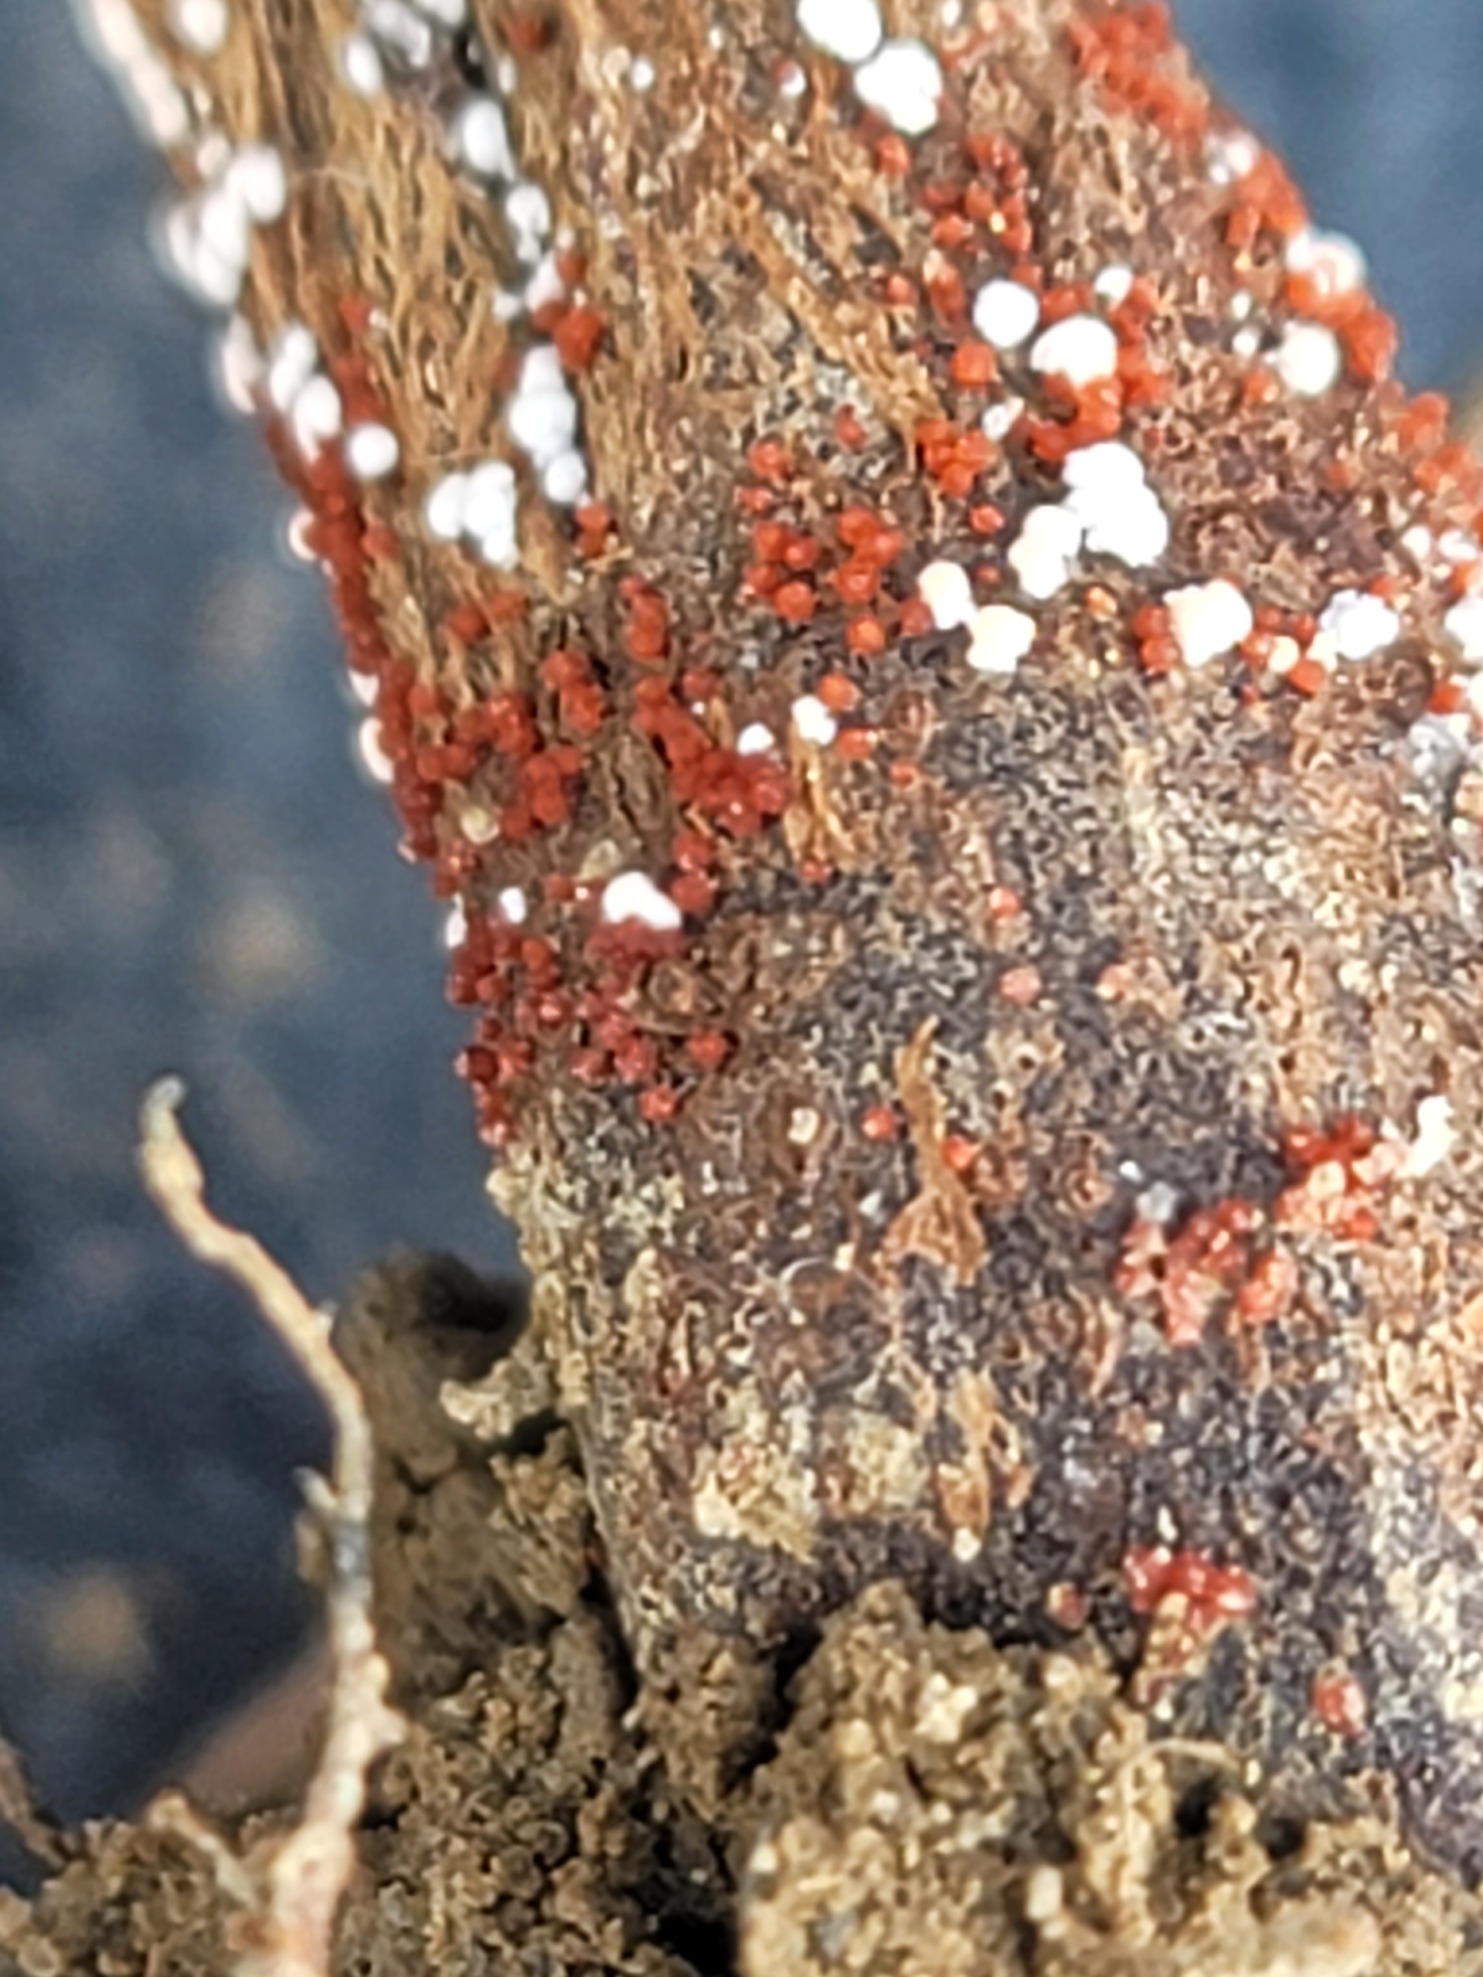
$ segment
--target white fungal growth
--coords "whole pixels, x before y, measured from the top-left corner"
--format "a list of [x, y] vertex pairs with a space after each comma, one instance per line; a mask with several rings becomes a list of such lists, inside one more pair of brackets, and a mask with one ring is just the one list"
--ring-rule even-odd
[[425, 499], [423, 513], [425, 522], [430, 534], [439, 540], [451, 542], [462, 536], [469, 491], [469, 475], [457, 472], [445, 476], [435, 483]]
[[234, 314], [229, 320], [220, 340], [217, 357], [218, 374], [225, 397], [232, 408], [245, 416], [252, 416], [257, 410], [257, 394], [265, 380], [267, 368], [249, 322], [242, 315]]
[[1168, 547], [1171, 525], [1155, 491], [1147, 485], [1144, 463], [1132, 449], [1120, 442], [1104, 442], [1069, 453], [1063, 470], [1068, 491], [1062, 504], [1029, 510], [1007, 559], [1026, 595], [1041, 601], [1050, 599], [1069, 581], [1071, 563], [1082, 551], [1113, 556], [1133, 569], [1158, 561]]
[[551, 231], [552, 216], [549, 198], [541, 188], [528, 181], [521, 181], [506, 195], [504, 206], [506, 218], [515, 236], [514, 244], [517, 257], [524, 264], [534, 266], [540, 262]]
[[903, 39], [886, 41], [874, 55], [854, 71], [854, 88], [863, 105], [880, 113], [900, 133], [910, 136], [923, 135], [936, 125], [944, 83], [941, 67], [932, 51], [921, 41]]
[[761, 722], [753, 722], [744, 727], [736, 739], [736, 753], [745, 756], [768, 753], [775, 745], [775, 737], [771, 729]]
[[797, 0], [797, 23], [804, 36], [827, 53], [848, 64], [863, 63], [879, 49], [884, 33], [878, 0]]
[[609, 881], [603, 891], [600, 910], [603, 921], [611, 926], [634, 920], [656, 932], [676, 932], [682, 928], [683, 917], [679, 908], [648, 876], [635, 870], [621, 874]]
[[1288, 390], [1297, 396], [1314, 397], [1323, 395], [1337, 383], [1343, 372], [1343, 350], [1335, 333], [1324, 325], [1302, 321], [1287, 325], [1272, 361], [1279, 377]]
[[1335, 594], [1320, 616], [1319, 630], [1332, 639], [1337, 656], [1353, 663], [1368, 660], [1388, 648], [1400, 634], [1401, 622], [1395, 610], [1381, 598], [1371, 593], [1347, 589]]
[[1447, 613], [1443, 621], [1443, 627], [1448, 637], [1460, 647], [1462, 657], [1467, 663], [1483, 664], [1483, 597], [1468, 597], [1455, 604]]
[[380, 725], [373, 717], [360, 722], [356, 732], [356, 751], [358, 759], [371, 780], [379, 784], [389, 785], [394, 779], [394, 765], [382, 745]]
[[513, 569], [518, 561], [518, 492], [514, 469], [507, 461], [495, 460], [483, 463], [468, 474], [464, 488], [459, 531], [474, 541], [484, 562], [497, 569]]
[[1006, 675], [1014, 673], [1033, 645], [1037, 631], [1036, 621], [1026, 613], [1007, 605], [993, 604], [976, 611], [969, 623], [970, 641], [967, 653], [968, 664], [975, 670], [987, 674]]
[[505, 415], [511, 436], [540, 470], [572, 445], [577, 434], [578, 413], [577, 402], [567, 386], [556, 346], [544, 343], [529, 350], [523, 361], [516, 390]]
[[1408, 1143], [1401, 1171], [1408, 1178], [1425, 1178], [1451, 1157], [1457, 1139], [1452, 1101], [1444, 1094], [1427, 1095], [1418, 1102], [1415, 1137]]
[[353, 32], [341, 41], [338, 53], [338, 63], [341, 75], [349, 89], [358, 96], [368, 99], [379, 95], [385, 87], [385, 74], [379, 49], [369, 35]]
[[975, 602], [968, 572], [960, 565], [942, 559], [925, 566], [917, 580], [918, 593], [930, 611], [937, 630], [948, 630], [966, 625], [974, 614]]
[[838, 723], [834, 716], [816, 695], [806, 694], [797, 698], [792, 704], [791, 717], [794, 730], [804, 742], [819, 748], [828, 747], [838, 735]]
[[230, 28], [230, 15], [226, 0], [172, 0], [166, 11], [166, 23], [171, 34], [182, 47], [198, 56], [209, 57], [218, 53], [224, 45]]
[[361, 16], [364, 27], [376, 40], [414, 69], [425, 69], [431, 62], [435, 46], [432, 26], [403, 0], [361, 0]]
[[1437, 552], [1439, 545], [1431, 529], [1424, 524], [1418, 523], [1407, 528], [1400, 538], [1400, 544], [1418, 565], [1426, 567]]
[[250, 220], [258, 224], [270, 224], [282, 217], [287, 205], [287, 177], [281, 154], [268, 144], [246, 144], [236, 151], [226, 169], [225, 182], [240, 199]]
[[1209, 180], [1216, 185], [1233, 184], [1246, 177], [1256, 168], [1261, 156], [1261, 146], [1249, 132], [1233, 130], [1211, 135], [1207, 147], [1207, 164]]
[[342, 430], [343, 410], [339, 393], [331, 380], [322, 373], [316, 373], [302, 387], [293, 400], [289, 416], [298, 448], [306, 458], [315, 455], [325, 443], [337, 437]]
[[191, 112], [185, 96], [142, 28], [130, 0], [79, 0], [79, 15], [84, 34], [99, 64], [111, 72], [129, 111], [144, 136], [159, 147], [168, 148], [183, 142], [191, 133]]
[[587, 485], [587, 467], [583, 456], [576, 448], [568, 448], [559, 454], [541, 470], [541, 488], [547, 499], [559, 506], [567, 507], [574, 506], [584, 495]]
[[1126, 300], [1132, 289], [1135, 277], [1133, 269], [1125, 264], [1112, 264], [1102, 269], [1094, 281], [1093, 289], [1096, 296], [1111, 308], [1115, 308]]
[[1344, 235], [1303, 227], [1288, 241], [1284, 256], [1287, 270], [1307, 276], [1325, 299], [1337, 299], [1356, 292], [1364, 286], [1368, 272], [1364, 254], [1357, 244]]
[[352, 427], [346, 437], [344, 451], [349, 470], [362, 482], [370, 482], [384, 478], [395, 470], [399, 462], [400, 448], [396, 435], [390, 428], [378, 422], [365, 422]]
[[267, 390], [270, 401], [279, 414], [288, 414], [300, 392], [317, 370], [319, 361], [317, 344], [311, 331], [301, 323], [292, 320], [280, 330], [270, 349], [267, 373]]
[[482, 178], [513, 179], [516, 169], [505, 114], [500, 104], [490, 96], [475, 95], [461, 107], [451, 127], [450, 142], [454, 157], [467, 169]]
[[1254, 616], [1250, 605], [1240, 589], [1223, 578], [1187, 587], [1168, 594], [1163, 601], [1170, 614], [1172, 630], [1187, 666], [1197, 669], [1238, 647], [1254, 630]]
[[1111, 555], [1134, 569], [1157, 561], [1169, 545], [1170, 523], [1155, 492], [1147, 484], [1144, 463], [1132, 449], [1120, 442], [1104, 442], [1069, 453], [1063, 470], [1068, 492], [1063, 506], [1081, 524], [1089, 552]]
[[251, 144], [234, 151], [223, 142], [202, 145], [199, 156], [207, 179], [198, 192], [176, 204], [165, 218], [162, 243], [166, 265], [199, 299], [212, 306], [229, 307], [236, 302], [248, 264], [253, 224], [269, 224], [282, 216], [287, 204], [287, 179], [281, 156], [269, 145]]
[[512, 885], [501, 889], [496, 896], [496, 908], [503, 920], [512, 925], [524, 924], [528, 916], [528, 906], [526, 894], [522, 888]]
[[998, 350], [1011, 350], [1022, 344], [1031, 336], [1039, 322], [1041, 309], [1040, 299], [1033, 290], [1020, 283], [1005, 279], [995, 279], [986, 283], [975, 296], [972, 309], [972, 319], [977, 333]]
[[1031, 348], [1029, 360], [1032, 368], [1041, 373], [1062, 376], [1075, 387], [1080, 388], [1115, 375], [1118, 355], [1117, 339], [1112, 329], [1101, 319], [1085, 315], [1075, 315], [1055, 324], [1041, 335]]
[[467, 939], [468, 931], [467, 912], [461, 900], [454, 900], [447, 911], [443, 928], [443, 944], [450, 952], [461, 948]]
[[1058, 505], [1044, 505], [1031, 509], [1024, 518], [1019, 535], [1007, 553], [1007, 560], [1026, 596], [1044, 602], [1055, 596], [1069, 581], [1071, 563], [1081, 549], [1083, 530], [1080, 520], [1066, 508]]
[[1006, 438], [1025, 410], [1025, 400], [1017, 395], [1011, 394], [986, 408], [981, 420], [981, 428], [987, 437], [997, 442]]

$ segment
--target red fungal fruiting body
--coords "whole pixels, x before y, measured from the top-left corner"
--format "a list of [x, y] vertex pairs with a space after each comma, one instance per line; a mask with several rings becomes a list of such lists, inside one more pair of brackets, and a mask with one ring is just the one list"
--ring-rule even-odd
[[949, 368], [954, 383], [965, 389], [982, 389], [994, 382], [998, 374], [997, 354], [989, 344], [971, 342], [958, 347], [950, 361]]
[[627, 608], [627, 621], [624, 631], [624, 643], [629, 656], [641, 664], [658, 664], [668, 652], [670, 625], [669, 609], [662, 596], [641, 578], [628, 576], [620, 585], [620, 594]]
[[861, 1131], [866, 1139], [876, 1143], [885, 1143], [895, 1140], [900, 1134], [900, 1121], [894, 1110], [886, 1104], [877, 1104], [868, 1108], [861, 1118]]
[[1286, 242], [1307, 223], [1307, 207], [1281, 162], [1270, 152], [1263, 151], [1250, 171], [1238, 181], [1235, 190], [1236, 203], [1227, 223], [1227, 239], [1239, 253], [1250, 249], [1265, 230]]
[[1035, 1004], [1043, 991], [1043, 980], [1039, 970], [1030, 964], [1021, 964], [1008, 969], [998, 982], [998, 992], [1004, 1000], [1016, 1006], [1027, 1007]]
[[1274, 1322], [1290, 1309], [1298, 1287], [1299, 1275], [1296, 1261], [1287, 1250], [1279, 1247], [1267, 1251], [1255, 1260], [1237, 1294], [1236, 1309], [1241, 1319], [1249, 1325], [1258, 1326]]
[[818, 607], [818, 596], [811, 586], [801, 581], [793, 581], [783, 585], [774, 593], [772, 601], [777, 614], [788, 623], [800, 626], [810, 621]]
[[570, 372], [581, 373], [591, 368], [606, 331], [605, 319], [589, 304], [576, 304], [566, 309], [555, 326], [553, 340], [564, 367]]
[[1363, 1735], [1368, 1725], [1368, 1704], [1362, 1685], [1349, 1669], [1337, 1664], [1322, 1671], [1314, 1678], [1311, 1691], [1311, 1703], [1314, 1713], [1327, 1729], [1346, 1740], [1355, 1740]]
[[715, 1072], [722, 1068], [732, 1053], [733, 1046], [730, 1038], [718, 1030], [702, 1030], [694, 1033], [686, 1040], [685, 1049], [686, 1056], [700, 1071]]
[[776, 437], [765, 437], [756, 441], [748, 451], [747, 460], [752, 473], [759, 479], [780, 487], [786, 484], [792, 470], [791, 458], [786, 445]]
[[851, 653], [858, 657], [874, 657], [884, 651], [887, 643], [885, 630], [878, 619], [872, 616], [863, 616], [851, 619], [846, 632], [846, 642]]
[[1074, 21], [1066, 31], [1081, 73], [1097, 83], [1113, 102], [1152, 121], [1171, 139], [1190, 146], [1204, 135], [1209, 119], [1208, 103], [1202, 90], [1188, 78], [1174, 41], [1168, 8], [1158, 3], [1116, 8]]

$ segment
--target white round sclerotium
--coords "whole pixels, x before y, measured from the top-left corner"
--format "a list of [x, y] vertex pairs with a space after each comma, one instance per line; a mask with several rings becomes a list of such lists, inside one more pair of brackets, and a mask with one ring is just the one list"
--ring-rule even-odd
[[1343, 353], [1338, 338], [1331, 329], [1313, 322], [1299, 322], [1288, 325], [1272, 360], [1278, 375], [1289, 391], [1299, 396], [1316, 397], [1330, 390], [1343, 374]]
[[1099, 318], [1078, 314], [1062, 320], [1043, 332], [1031, 348], [1029, 361], [1033, 369], [1044, 374], [1064, 376], [1073, 387], [1081, 388], [1116, 374], [1118, 351], [1117, 339], [1111, 328]]
[[660, 933], [679, 931], [683, 923], [683, 915], [673, 901], [645, 874], [630, 870], [609, 881], [604, 890], [601, 903], [601, 917], [606, 924], [615, 925], [632, 919]]
[[854, 72], [854, 90], [864, 105], [881, 113], [897, 131], [910, 136], [921, 135], [932, 129], [938, 120], [938, 105], [944, 89], [944, 77], [936, 57], [924, 43], [912, 40], [890, 40]]
[[1368, 592], [1346, 589], [1335, 594], [1320, 616], [1320, 631], [1331, 637], [1339, 657], [1350, 662], [1362, 662], [1376, 656], [1391, 645], [1400, 634], [1401, 622], [1395, 610], [1381, 598]]
[[797, 19], [801, 32], [817, 46], [843, 62], [857, 64], [873, 55], [881, 43], [884, 30], [877, 0], [798, 0]]
[[455, 154], [468, 169], [482, 177], [509, 178], [514, 176], [515, 166], [503, 109], [493, 98], [481, 95], [473, 98], [462, 107], [454, 122], [451, 137]]
[[791, 711], [792, 724], [801, 741], [820, 748], [828, 747], [838, 735], [838, 722], [817, 695], [805, 694], [794, 700]]
[[1172, 629], [1186, 665], [1197, 669], [1239, 646], [1254, 629], [1254, 614], [1245, 596], [1228, 580], [1218, 579], [1204, 584], [1188, 586], [1167, 595], [1163, 601], [1170, 614]]
[[1036, 621], [1028, 614], [1008, 605], [996, 604], [980, 608], [970, 621], [970, 642], [967, 654], [968, 663], [974, 670], [988, 674], [1006, 675], [1014, 673], [1033, 645], [1037, 630]]
[[977, 333], [997, 349], [1010, 350], [1024, 343], [1038, 326], [1041, 310], [1040, 298], [1032, 290], [1020, 283], [1005, 279], [993, 279], [978, 291], [973, 304], [972, 317]]
[[1443, 621], [1445, 633], [1460, 647], [1463, 659], [1469, 663], [1483, 663], [1483, 597], [1468, 597], [1451, 607]]
[[455, 542], [463, 532], [469, 492], [469, 476], [462, 473], [453, 473], [443, 477], [430, 490], [424, 502], [424, 520], [430, 533], [439, 540]]
[[944, 560], [938, 560], [926, 566], [917, 577], [918, 593], [932, 614], [934, 624], [938, 630], [954, 629], [969, 623], [975, 607], [972, 585], [967, 571], [960, 565]]
[[399, 461], [400, 451], [398, 440], [390, 428], [378, 422], [364, 422], [350, 429], [345, 442], [345, 457], [351, 472], [363, 482], [381, 479], [394, 471]]

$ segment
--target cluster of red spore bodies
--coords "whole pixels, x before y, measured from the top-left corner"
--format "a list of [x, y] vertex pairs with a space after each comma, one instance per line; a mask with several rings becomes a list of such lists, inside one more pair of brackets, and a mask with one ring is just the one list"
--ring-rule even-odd
[[745, 755], [715, 742], [692, 712], [675, 684], [659, 676], [638, 682], [634, 692], [633, 727], [654, 745], [666, 767], [672, 793], [678, 806], [691, 809], [735, 838], [755, 836], [786, 810], [793, 789], [787, 768], [768, 754]]
[[1296, 1232], [1324, 1232], [1344, 1241], [1369, 1242], [1379, 1234], [1378, 1210], [1384, 1191], [1404, 1163], [1403, 1149], [1380, 1138], [1367, 1122], [1350, 1116], [1328, 1129], [1298, 1127], [1283, 1135], [1283, 1153], [1293, 1178], [1280, 1194], [1273, 1208], [1273, 1222]]
[[[885, 652], [893, 637], [914, 637], [932, 629], [931, 613], [917, 596], [902, 597], [897, 567], [907, 547], [905, 533], [863, 502], [849, 500], [827, 523], [811, 529], [778, 513], [793, 468], [781, 443], [764, 439], [753, 446], [748, 457], [754, 471], [767, 474], [739, 490], [739, 505], [750, 518], [751, 558], [744, 571], [746, 591], [792, 628], [810, 623], [820, 610], [842, 609], [844, 645], [850, 657], [867, 661]], [[734, 757], [725, 766], [712, 758], [700, 787], [686, 792], [685, 798], [735, 834], [746, 834], [717, 802], [758, 813], [754, 829], [785, 808], [788, 787], [778, 766], [765, 757]], [[812, 688], [825, 707], [842, 722], [834, 747], [844, 761], [862, 761], [873, 752], [879, 736], [868, 724], [849, 722], [863, 701], [860, 687], [843, 673], [831, 669]], [[1003, 525], [998, 511], [985, 509], [998, 527]]]
[[[557, 939], [481, 915], [471, 920], [450, 964], [448, 991], [453, 1002], [481, 1010], [474, 1042], [458, 1059], [458, 1069], [473, 1087], [481, 1137], [496, 1148], [506, 1145], [517, 1130], [519, 1097], [544, 1063], [560, 1064], [578, 1085], [635, 1089], [640, 1117], [662, 1124], [677, 1115], [687, 1086], [725, 1064], [733, 1046], [727, 1034], [708, 1026], [677, 1037], [646, 1028], [639, 1011], [639, 990], [653, 966], [683, 953], [685, 936], [630, 921], [614, 926], [588, 925], [578, 960], [565, 959]], [[546, 883], [545, 897], [554, 904], [593, 911], [597, 889], [556, 877]]]
[[1139, 1217], [1129, 1226], [1114, 1274], [1115, 1289], [1126, 1298], [1157, 1298], [1168, 1343], [1176, 1348], [1199, 1344], [1218, 1311], [1228, 1307], [1243, 1324], [1257, 1326], [1271, 1323], [1288, 1311], [1297, 1288], [1297, 1266], [1288, 1252], [1265, 1239], [1266, 1219], [1253, 1203], [1234, 1197], [1190, 1213], [1172, 1233], [1166, 1223]]
[[1135, 1615], [1155, 1616], [1165, 1600], [1176, 1596], [1186, 1603], [1189, 1623], [1200, 1633], [1211, 1634], [1223, 1625], [1250, 1617], [1259, 1605], [1258, 1588], [1250, 1573], [1240, 1566], [1219, 1566], [1203, 1552], [1159, 1546], [1130, 1547], [1121, 1562], [1124, 1592]]
[[[1445, 499], [1476, 532], [1483, 527], [1483, 512], [1477, 512], [1477, 505], [1483, 498], [1483, 469], [1467, 444], [1449, 437], [1450, 406], [1444, 394], [1431, 392], [1418, 395], [1403, 406], [1395, 420], [1394, 433], [1403, 453], [1411, 457], [1411, 480], [1422, 494]], [[1470, 582], [1473, 572], [1463, 565], [1453, 576], [1460, 586]]]
[[[1077, 387], [1062, 376], [1047, 379], [1043, 390], [1054, 417], [1027, 416], [1018, 428], [1033, 456], [1049, 465], [1061, 466], [1072, 452], [1118, 437], [1128, 410], [1158, 406], [1166, 401], [1172, 388], [1168, 376], [1153, 365], [1147, 350], [1147, 330], [1158, 304], [1157, 287], [1149, 276], [1136, 277], [1127, 295], [1107, 316], [1119, 343], [1116, 375]], [[1046, 325], [1095, 309], [1095, 298], [1089, 284], [1069, 284], [1049, 291], [1043, 298], [1041, 320]]]
[[1205, 136], [1209, 121], [1209, 103], [1204, 93], [1189, 77], [1173, 29], [1169, 7], [1160, 0], [1149, 0], [1148, 5], [1109, 5], [1105, 11], [1078, 18], [1066, 30], [1081, 75], [1098, 84], [1111, 102], [1151, 122], [1175, 142], [1191, 146]]
[[[1337, 291], [1310, 272], [1293, 270], [1285, 275], [1284, 297], [1297, 314], [1331, 329], [1339, 339], [1350, 374], [1364, 383], [1377, 383], [1390, 375], [1399, 342], [1399, 331], [1394, 321], [1363, 287]], [[1264, 149], [1250, 170], [1236, 181], [1226, 222], [1226, 240], [1239, 256], [1249, 255], [1265, 234], [1285, 245], [1309, 223], [1306, 204], [1280, 160]], [[1266, 381], [1271, 374], [1259, 370], [1251, 375]]]
[[403, 847], [409, 857], [432, 861], [439, 855], [436, 821], [442, 805], [441, 781], [426, 774], [427, 760], [419, 764], [419, 735], [411, 699], [417, 683], [410, 667], [391, 652], [384, 638], [370, 585], [370, 570], [377, 553], [362, 511], [359, 489], [337, 446], [327, 446], [307, 462], [299, 456], [284, 428], [270, 421], [267, 437], [282, 475], [304, 500], [312, 518], [304, 532], [304, 546], [324, 563], [335, 616], [346, 645], [349, 669], [378, 683], [372, 709], [381, 749], [390, 766], [392, 799], [404, 828]]
[[[964, 140], [964, 176], [928, 181], [918, 197], [931, 214], [931, 243], [921, 286], [940, 332], [954, 341], [945, 361], [946, 377], [959, 393], [978, 399], [1000, 378], [999, 354], [974, 333], [970, 319], [969, 284], [984, 278], [986, 252], [1018, 283], [1041, 294], [1041, 323], [1045, 327], [1098, 306], [1088, 282], [1047, 287], [1044, 271], [1034, 258], [1029, 202], [1030, 170], [1018, 145], [1002, 134], [974, 134]], [[1152, 281], [1141, 276], [1109, 317], [1121, 345], [1116, 376], [1078, 386], [1063, 378], [1049, 378], [1043, 388], [1052, 416], [1023, 418], [1017, 430], [1033, 456], [1059, 466], [1071, 451], [1118, 436], [1127, 408], [1159, 404], [1168, 396], [1169, 382], [1148, 360], [1145, 331], [1158, 301]], [[997, 453], [974, 420], [938, 419], [921, 427], [916, 438], [924, 469], [946, 496], [968, 500]], [[885, 301], [894, 308], [913, 304], [917, 287], [899, 271], [886, 278]], [[930, 363], [937, 353], [931, 336], [920, 341], [917, 354]]]

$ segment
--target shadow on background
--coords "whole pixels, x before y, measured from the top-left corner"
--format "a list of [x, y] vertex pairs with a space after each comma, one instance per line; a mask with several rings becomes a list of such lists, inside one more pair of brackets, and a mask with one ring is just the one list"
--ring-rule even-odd
[[[483, 1202], [482, 1157], [449, 1064], [463, 1025], [442, 1006], [436, 913], [420, 876], [398, 863], [389, 814], [350, 765], [350, 717], [318, 581], [277, 552], [287, 509], [251, 429], [221, 416], [209, 385], [203, 322], [158, 276], [144, 245], [146, 215], [164, 180], [78, 48], [59, 0], [8, 0], [0, 90], [0, 1447], [0, 1721], [24, 1746], [47, 1797], [68, 1817], [135, 1802], [186, 1739], [300, 1641], [305, 1608], [291, 1573], [292, 1470], [322, 1452], [314, 1412], [256, 1323], [227, 1291], [180, 1258], [139, 1191], [130, 1162], [134, 1111], [145, 1083], [166, 1067], [183, 1073], [217, 1201], [261, 1234], [318, 1297], [397, 1244], [455, 1249], [480, 1267], [508, 1267], [513, 1249]], [[1459, 385], [1483, 346], [1483, 122], [1476, 115], [1483, 7], [1458, 0], [1186, 0], [1180, 16], [1230, 96], [1298, 169], [1319, 220], [1355, 233], [1369, 251], [1381, 294], [1404, 320], [1411, 381]]]

